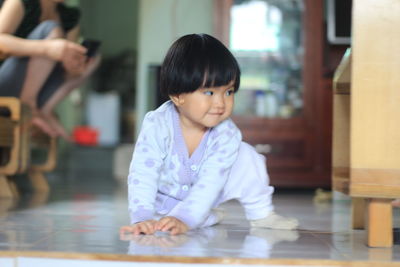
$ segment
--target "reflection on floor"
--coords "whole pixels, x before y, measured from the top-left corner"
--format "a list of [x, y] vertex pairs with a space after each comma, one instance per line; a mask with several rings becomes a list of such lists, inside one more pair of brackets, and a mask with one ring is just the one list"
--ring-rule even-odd
[[[107, 177], [98, 173], [83, 172], [79, 174], [66, 172], [62, 174], [49, 174], [49, 179], [52, 189], [51, 194], [26, 195], [18, 201], [7, 199], [0, 199], [0, 257], [2, 252], [13, 251], [73, 252], [78, 253], [184, 256], [197, 257], [280, 259], [312, 259], [344, 261], [400, 261], [400, 252], [397, 245], [390, 249], [368, 248], [365, 244], [365, 232], [361, 230], [354, 231], [350, 230], [349, 211], [349, 199], [341, 198], [330, 202], [314, 203], [312, 199], [313, 195], [311, 191], [278, 191], [273, 200], [278, 213], [299, 218], [302, 230], [292, 231], [257, 229], [250, 229], [241, 208], [235, 201], [224, 204], [228, 214], [223, 223], [214, 227], [196, 230], [180, 236], [169, 236], [161, 233], [151, 236], [119, 236], [118, 231], [120, 226], [128, 223], [126, 188], [107, 175]], [[399, 217], [396, 210], [395, 218], [397, 223]]]

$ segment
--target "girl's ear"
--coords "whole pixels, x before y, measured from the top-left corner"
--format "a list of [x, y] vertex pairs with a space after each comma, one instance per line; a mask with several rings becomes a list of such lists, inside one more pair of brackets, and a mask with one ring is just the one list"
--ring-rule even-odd
[[175, 105], [176, 106], [178, 107], [182, 105], [183, 103], [184, 105], [184, 99], [181, 94], [177, 94], [179, 95], [170, 95], [170, 98]]

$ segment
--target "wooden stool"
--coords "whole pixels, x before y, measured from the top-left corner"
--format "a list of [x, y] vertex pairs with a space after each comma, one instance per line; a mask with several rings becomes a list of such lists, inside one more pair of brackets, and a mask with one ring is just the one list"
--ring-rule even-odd
[[37, 192], [48, 192], [50, 189], [44, 174], [45, 172], [49, 172], [55, 169], [56, 165], [57, 151], [57, 139], [48, 136], [43, 133], [39, 134], [31, 137], [31, 148], [33, 149], [38, 148], [46, 151], [46, 156], [45, 160], [41, 163], [31, 164], [28, 170], [28, 176], [31, 182], [33, 189]]
[[18, 195], [15, 185], [12, 181], [8, 180], [7, 177], [13, 175], [25, 172], [29, 161], [29, 130], [28, 123], [30, 116], [29, 109], [20, 102], [17, 98], [9, 97], [0, 97], [0, 197], [14, 197]]
[[[49, 186], [43, 172], [51, 171], [56, 167], [57, 139], [48, 136], [37, 129], [32, 129], [30, 122], [31, 116], [28, 108], [21, 103], [19, 99], [12, 97], [0, 97], [0, 197], [18, 197], [19, 194], [14, 182], [7, 177], [27, 172], [30, 181], [35, 192], [49, 192]], [[31, 164], [31, 151], [36, 148], [44, 149], [47, 154], [44, 162], [37, 164]]]

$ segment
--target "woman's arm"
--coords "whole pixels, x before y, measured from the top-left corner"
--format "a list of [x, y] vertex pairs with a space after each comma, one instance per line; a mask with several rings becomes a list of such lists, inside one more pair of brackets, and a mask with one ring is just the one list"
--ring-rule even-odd
[[66, 34], [66, 39], [73, 42], [77, 42], [80, 36], [80, 27], [81, 26], [77, 25], [68, 32]]
[[0, 10], [0, 48], [3, 54], [10, 56], [44, 56], [56, 61], [62, 61], [66, 69], [76, 70], [84, 61], [84, 54], [86, 53], [86, 49], [80, 45], [65, 39], [28, 40], [23, 38], [16, 37], [13, 35], [21, 22], [25, 13], [23, 5], [20, 0], [5, 0]]
[[0, 48], [3, 54], [17, 56], [21, 56], [36, 55], [40, 56], [45, 55], [46, 48], [43, 46], [37, 44], [41, 42], [37, 40], [27, 40], [13, 36], [13, 35], [20, 24], [22, 20], [25, 13], [23, 3], [19, 0], [5, 0], [0, 10]]

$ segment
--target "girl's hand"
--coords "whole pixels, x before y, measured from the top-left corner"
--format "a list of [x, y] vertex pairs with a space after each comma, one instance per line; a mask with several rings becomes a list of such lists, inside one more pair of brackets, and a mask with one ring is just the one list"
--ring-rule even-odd
[[171, 236], [172, 235], [176, 235], [186, 233], [189, 229], [187, 225], [178, 219], [174, 217], [170, 216], [167, 216], [160, 219], [157, 223], [155, 227], [156, 231], [164, 231], [162, 232], [170, 231]]
[[155, 230], [156, 232], [155, 226], [157, 222], [158, 221], [152, 220], [146, 220], [148, 221], [139, 222], [135, 224], [127, 226], [122, 226], [120, 229], [120, 234], [122, 235], [126, 233], [131, 233], [135, 235], [144, 234], [149, 235], [154, 234]]

